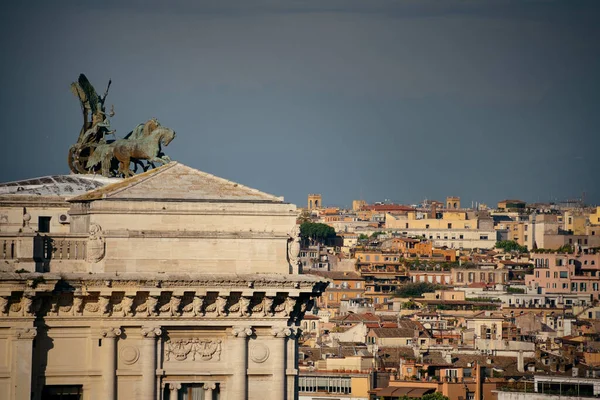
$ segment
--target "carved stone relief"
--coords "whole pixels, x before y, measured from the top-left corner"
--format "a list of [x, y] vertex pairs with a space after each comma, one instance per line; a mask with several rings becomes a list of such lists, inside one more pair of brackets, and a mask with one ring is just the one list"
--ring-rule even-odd
[[288, 260], [290, 264], [292, 274], [293, 273], [298, 273], [299, 267], [301, 263], [299, 256], [300, 250], [301, 245], [300, 244], [301, 239], [300, 234], [300, 229], [299, 225], [295, 225], [291, 231], [288, 235], [288, 247], [287, 251], [288, 255]]
[[127, 345], [122, 347], [119, 354], [120, 358], [124, 364], [128, 365], [132, 365], [136, 363], [139, 359], [140, 353], [138, 348], [132, 345]]
[[104, 258], [105, 252], [105, 239], [103, 235], [102, 228], [97, 223], [91, 223], [90, 226], [88, 241], [87, 246], [87, 261], [92, 263], [96, 263], [100, 261]]
[[271, 317], [297, 320], [314, 305], [314, 298], [320, 293], [302, 293], [295, 295], [281, 291], [276, 295], [266, 295], [264, 291], [257, 290], [253, 293], [226, 290], [222, 291], [197, 292], [189, 290], [182, 293], [163, 290], [160, 295], [150, 294], [152, 289], [132, 291], [131, 287], [119, 287], [109, 291], [105, 288], [95, 291], [91, 290], [86, 282], [85, 288], [69, 286], [64, 292], [56, 291], [42, 292], [28, 288], [15, 291], [10, 295], [0, 296], [0, 316], [14, 316], [29, 317], [33, 316], [52, 317], [77, 317], [85, 315], [91, 317], [164, 317], [174, 317], [191, 318], [195, 317], [222, 318], [260, 318]]
[[269, 358], [270, 352], [269, 348], [265, 345], [261, 343], [255, 343], [250, 346], [249, 351], [249, 355], [251, 360], [256, 363], [263, 363]]
[[206, 339], [193, 338], [187, 339], [169, 340], [165, 342], [165, 357], [166, 361], [170, 361], [172, 356], [177, 361], [185, 361], [191, 353], [191, 359], [195, 361], [197, 356], [201, 361], [220, 361], [221, 347], [222, 340], [218, 339]]

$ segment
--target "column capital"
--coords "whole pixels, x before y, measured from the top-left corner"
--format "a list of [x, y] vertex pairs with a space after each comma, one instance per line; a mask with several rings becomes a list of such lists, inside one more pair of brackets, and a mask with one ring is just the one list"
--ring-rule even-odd
[[208, 390], [207, 391], [211, 390], [215, 390], [216, 388], [216, 383], [214, 382], [205, 382], [203, 386], [204, 390]]
[[231, 333], [234, 337], [241, 338], [246, 338], [252, 335], [253, 332], [251, 327], [249, 326], [233, 326], [232, 329]]
[[122, 333], [121, 329], [117, 327], [113, 327], [111, 328], [106, 328], [101, 331], [101, 333], [102, 337], [107, 338], [115, 338], [119, 337]]
[[141, 335], [145, 338], [150, 339], [154, 339], [162, 334], [162, 330], [158, 327], [142, 327], [141, 330]]
[[292, 335], [292, 330], [288, 327], [274, 327], [271, 332], [274, 337], [279, 338], [284, 338], [289, 336]]
[[33, 340], [37, 334], [37, 328], [33, 327], [29, 327], [31, 328], [19, 328], [15, 330], [15, 335], [17, 339], [28, 340]]

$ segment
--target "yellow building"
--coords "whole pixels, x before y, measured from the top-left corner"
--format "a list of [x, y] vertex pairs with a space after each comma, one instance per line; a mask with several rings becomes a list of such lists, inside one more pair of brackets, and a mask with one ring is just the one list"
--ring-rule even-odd
[[590, 224], [595, 225], [600, 225], [600, 206], [599, 206], [597, 207], [596, 207], [595, 211], [589, 214], [589, 218]]
[[564, 230], [573, 234], [574, 235], [586, 235], [586, 228], [587, 216], [581, 213], [576, 212], [572, 211], [565, 211], [563, 219]]
[[360, 211], [363, 207], [367, 205], [367, 202], [364, 200], [353, 200], [352, 205], [353, 212], [354, 211]]
[[407, 215], [393, 215], [389, 213], [386, 216], [386, 228], [391, 229], [472, 229], [477, 229], [477, 219], [469, 219], [467, 213], [463, 211], [447, 211], [443, 213], [441, 219], [431, 218], [429, 215], [414, 211], [405, 213]]
[[441, 247], [472, 249], [476, 248], [489, 249], [495, 246], [497, 234], [493, 226], [493, 220], [487, 216], [480, 216], [476, 213], [456, 210], [444, 211], [441, 218], [432, 218], [432, 215], [416, 211], [409, 211], [404, 215], [386, 214], [386, 229], [400, 232], [407, 236], [428, 238], [433, 241], [434, 246]]
[[517, 243], [522, 246], [527, 246], [529, 238], [529, 226], [528, 222], [520, 221], [505, 221], [499, 224], [497, 228], [507, 230], [507, 240], [518, 242]]

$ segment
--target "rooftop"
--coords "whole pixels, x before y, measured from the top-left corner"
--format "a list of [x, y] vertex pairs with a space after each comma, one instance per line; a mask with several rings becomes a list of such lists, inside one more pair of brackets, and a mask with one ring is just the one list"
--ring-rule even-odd
[[0, 195], [29, 195], [44, 196], [69, 197], [77, 196], [96, 189], [115, 183], [123, 181], [121, 178], [109, 178], [99, 175], [91, 175], [74, 174], [70, 175], [54, 175], [4, 183], [0, 183]]

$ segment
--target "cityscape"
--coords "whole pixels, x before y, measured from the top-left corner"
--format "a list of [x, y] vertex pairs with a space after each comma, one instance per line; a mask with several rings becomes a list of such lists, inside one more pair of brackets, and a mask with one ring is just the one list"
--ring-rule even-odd
[[2, 149], [0, 160], [0, 400], [590, 400], [600, 398], [600, 111], [600, 0], [225, 0], [103, 0], [31, 0], [4, 4], [0, 13]]
[[[325, 396], [353, 399], [372, 398], [380, 399], [417, 398], [438, 392], [453, 400], [490, 398], [507, 399], [551, 398], [555, 396], [594, 397], [600, 364], [596, 361], [600, 291], [600, 207], [587, 206], [580, 201], [551, 204], [531, 204], [515, 199], [502, 200], [493, 206], [463, 207], [459, 197], [449, 196], [443, 201], [428, 200], [419, 205], [371, 204], [355, 199], [352, 209], [326, 207], [322, 195], [310, 194], [299, 220], [304, 231], [300, 256], [304, 273], [329, 278], [332, 282], [317, 301], [317, 311], [304, 317], [300, 342], [300, 398], [316, 399]], [[325, 224], [331, 230], [314, 228]]]

